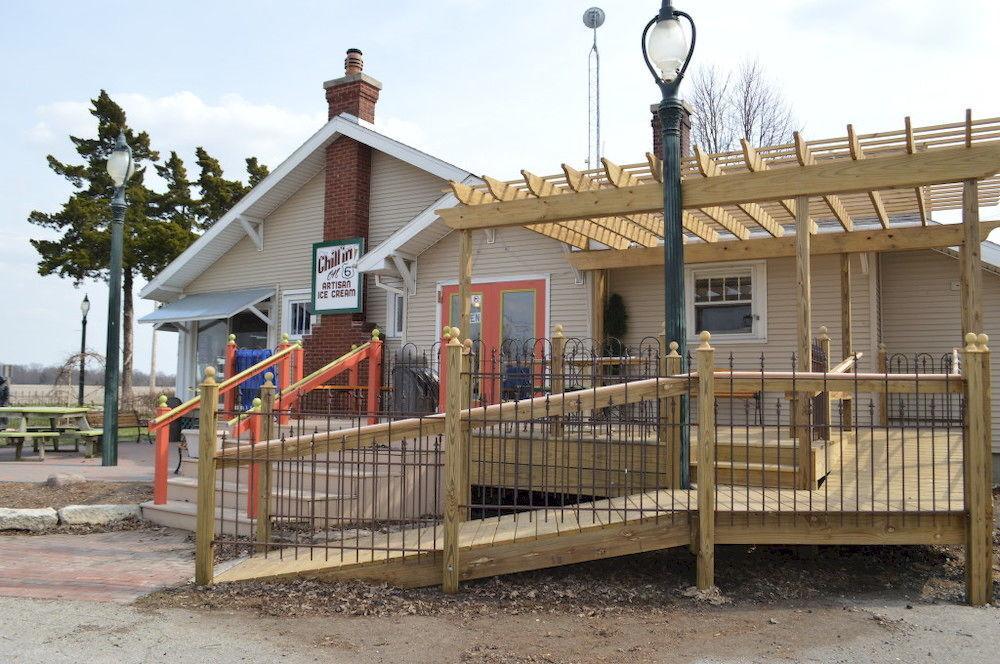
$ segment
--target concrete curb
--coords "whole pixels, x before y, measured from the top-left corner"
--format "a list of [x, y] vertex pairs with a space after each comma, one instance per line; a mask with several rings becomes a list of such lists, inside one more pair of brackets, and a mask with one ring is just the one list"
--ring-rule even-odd
[[112, 505], [70, 505], [57, 510], [50, 508], [8, 508], [0, 507], [0, 531], [21, 531], [38, 532], [52, 529], [60, 525], [106, 525], [132, 518], [141, 519], [141, 510], [139, 504], [116, 504]]

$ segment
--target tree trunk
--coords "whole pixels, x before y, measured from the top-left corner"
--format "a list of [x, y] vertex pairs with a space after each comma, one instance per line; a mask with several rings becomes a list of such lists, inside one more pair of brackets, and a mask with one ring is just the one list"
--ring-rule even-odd
[[133, 277], [131, 269], [125, 268], [123, 276], [123, 356], [121, 382], [121, 406], [130, 409], [134, 407], [133, 396], [133, 361], [134, 327], [133, 284]]

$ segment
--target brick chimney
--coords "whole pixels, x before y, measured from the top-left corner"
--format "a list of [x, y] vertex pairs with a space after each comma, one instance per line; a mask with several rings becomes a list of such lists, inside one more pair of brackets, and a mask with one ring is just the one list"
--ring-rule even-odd
[[374, 123], [374, 111], [382, 85], [379, 81], [363, 73], [364, 66], [363, 53], [358, 49], [353, 48], [347, 50], [345, 61], [345, 76], [324, 83], [329, 110], [327, 116], [331, 119], [342, 113], [347, 113], [370, 123]]
[[[370, 147], [345, 136], [340, 136], [326, 148], [326, 158], [323, 237], [325, 241], [364, 237], [366, 250], [370, 249], [368, 242], [372, 151]], [[364, 64], [361, 50], [348, 49], [344, 64], [344, 76], [323, 83], [331, 120], [344, 112], [370, 123], [374, 122], [374, 111], [383, 84], [363, 72]], [[352, 344], [365, 343], [370, 337], [370, 326], [366, 324], [366, 314], [362, 313], [323, 315], [304, 342], [305, 354], [305, 370], [308, 374], [350, 350]]]
[[[691, 119], [692, 109], [688, 103], [682, 101], [684, 112], [682, 116], [680, 134], [680, 139], [681, 153], [682, 157], [690, 155], [692, 151], [690, 133], [691, 135]], [[662, 161], [663, 156], [662, 133], [658, 112], [659, 104], [652, 104], [651, 109], [652, 117], [651, 122], [653, 142], [653, 153], [657, 155]]]

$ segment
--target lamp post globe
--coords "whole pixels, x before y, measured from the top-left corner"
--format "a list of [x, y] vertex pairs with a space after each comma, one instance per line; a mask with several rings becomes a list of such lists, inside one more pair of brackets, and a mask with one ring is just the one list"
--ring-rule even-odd
[[119, 365], [120, 353], [121, 308], [123, 236], [124, 218], [127, 204], [125, 194], [127, 183], [136, 170], [131, 149], [122, 130], [117, 138], [115, 145], [107, 161], [107, 172], [114, 186], [114, 192], [111, 202], [112, 214], [109, 271], [109, 295], [104, 388], [104, 431], [102, 449], [102, 466], [117, 466], [118, 450], [118, 417], [120, 370]]
[[[657, 110], [662, 134], [662, 159], [664, 251], [664, 309], [666, 342], [676, 342], [683, 363], [687, 361], [686, 341], [687, 337], [685, 307], [683, 213], [681, 190], [681, 161], [680, 128], [684, 109], [677, 93], [694, 50], [696, 34], [694, 22], [687, 13], [673, 9], [671, 0], [663, 0], [659, 12], [646, 25], [642, 34], [642, 51], [646, 66], [661, 92], [662, 100]], [[683, 487], [689, 487], [689, 426], [680, 426], [680, 473]], [[689, 411], [686, 397], [680, 397], [680, 416], [682, 424], [687, 424]], [[691, 38], [689, 43], [679, 18], [685, 19], [689, 26]]]
[[83, 407], [84, 401], [84, 384], [85, 364], [86, 342], [86, 333], [87, 317], [91, 306], [88, 295], [85, 294], [85, 298], [81, 301], [80, 308], [82, 316], [81, 337], [81, 343], [79, 361], [78, 400], [78, 405]]

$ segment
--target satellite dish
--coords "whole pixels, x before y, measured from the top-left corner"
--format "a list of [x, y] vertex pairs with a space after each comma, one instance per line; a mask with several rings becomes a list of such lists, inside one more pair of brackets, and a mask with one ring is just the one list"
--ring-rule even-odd
[[602, 26], [605, 20], [605, 13], [600, 7], [591, 7], [584, 12], [583, 17], [583, 22], [586, 27], [595, 30], [599, 27]]

